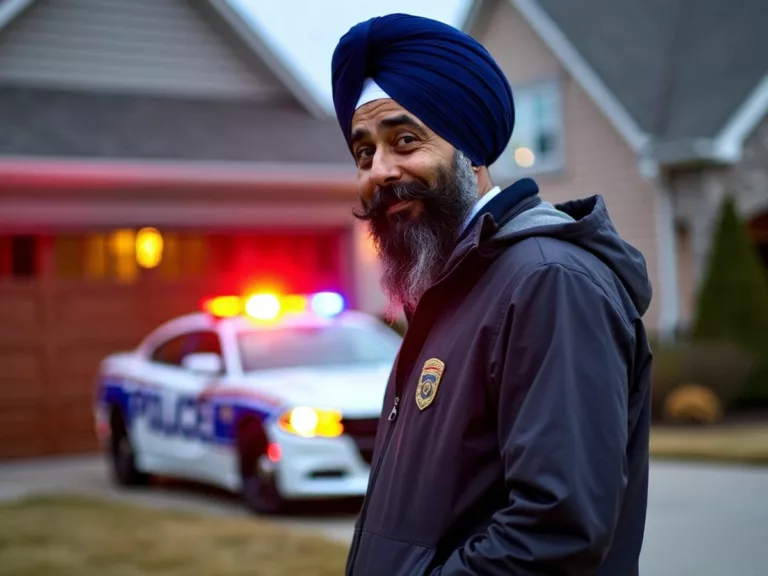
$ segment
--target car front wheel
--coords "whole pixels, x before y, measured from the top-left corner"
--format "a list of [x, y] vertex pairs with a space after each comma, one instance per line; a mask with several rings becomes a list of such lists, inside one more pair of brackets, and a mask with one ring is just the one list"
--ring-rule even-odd
[[242, 426], [238, 439], [241, 467], [242, 489], [243, 497], [246, 505], [251, 512], [264, 515], [281, 513], [286, 510], [286, 502], [282, 497], [277, 486], [275, 465], [269, 459], [267, 455], [267, 441], [265, 433], [258, 422], [252, 421]]
[[111, 419], [111, 431], [110, 456], [112, 467], [113, 477], [117, 483], [123, 486], [138, 486], [148, 484], [150, 476], [137, 469], [135, 461], [135, 452], [123, 419], [119, 412], [115, 412]]

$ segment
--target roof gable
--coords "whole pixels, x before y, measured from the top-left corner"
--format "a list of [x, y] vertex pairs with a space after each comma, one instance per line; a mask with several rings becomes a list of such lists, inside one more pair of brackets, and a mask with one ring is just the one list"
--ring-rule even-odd
[[0, 82], [9, 85], [41, 88], [81, 90], [156, 96], [245, 99], [270, 104], [297, 101], [316, 117], [323, 117], [325, 113], [308, 88], [288, 70], [270, 49], [224, 0], [209, 0], [194, 3], [183, 0], [130, 0], [6, 0], [0, 7]]
[[[664, 149], [686, 151], [675, 160], [686, 160], [692, 155], [725, 157], [719, 138], [768, 73], [768, 4], [762, 0], [744, 0], [734, 4], [713, 0], [581, 0], [577, 3], [566, 0], [512, 0], [517, 4], [537, 4], [568, 40], [576, 51], [642, 131], [650, 137], [657, 152]], [[751, 118], [756, 124], [760, 116], [752, 105]], [[680, 147], [673, 143], [696, 142], [696, 146]], [[768, 106], [768, 98], [761, 98]]]
[[598, 105], [635, 152], [663, 163], [707, 159], [730, 161], [738, 159], [743, 141], [768, 112], [768, 5], [764, 0], [745, 0], [731, 4], [717, 0], [563, 0], [475, 0], [467, 20], [470, 32], [491, 16], [498, 1], [510, 1]]

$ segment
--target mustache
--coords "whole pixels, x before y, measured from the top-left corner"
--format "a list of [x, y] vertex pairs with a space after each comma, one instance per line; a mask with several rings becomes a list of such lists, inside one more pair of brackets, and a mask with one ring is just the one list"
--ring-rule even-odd
[[399, 202], [406, 202], [410, 200], [420, 200], [427, 204], [434, 200], [444, 182], [444, 178], [439, 178], [432, 187], [420, 182], [399, 183], [377, 188], [370, 202], [362, 202], [362, 209], [353, 208], [352, 213], [357, 220], [370, 221], [375, 220], [384, 216], [388, 208]]
[[371, 201], [367, 203], [363, 203], [362, 209], [353, 209], [352, 214], [358, 219], [364, 221], [371, 221], [382, 217], [386, 212], [389, 207], [399, 202], [417, 200], [426, 201], [435, 194], [435, 187], [422, 184], [418, 182], [412, 183], [400, 183], [377, 188]]

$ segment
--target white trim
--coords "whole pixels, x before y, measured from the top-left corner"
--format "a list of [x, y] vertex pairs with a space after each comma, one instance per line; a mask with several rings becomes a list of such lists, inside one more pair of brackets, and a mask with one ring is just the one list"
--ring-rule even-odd
[[658, 208], [655, 212], [657, 235], [656, 254], [660, 303], [658, 309], [658, 319], [657, 332], [664, 339], [673, 338], [677, 329], [680, 317], [678, 266], [674, 208], [670, 190], [662, 178], [656, 178], [656, 184]]
[[649, 136], [641, 129], [630, 115], [554, 22], [535, 0], [510, 0], [525, 19], [560, 60], [568, 71], [590, 96], [635, 153], [642, 153], [650, 141]]
[[470, 2], [466, 12], [460, 29], [467, 34], [472, 35], [473, 30], [478, 23], [481, 15], [486, 8], [489, 0], [470, 0]]
[[32, 4], [36, 0], [6, 0], [0, 4], [0, 31], [13, 21], [17, 16]]
[[291, 70], [289, 66], [270, 45], [266, 35], [260, 30], [260, 26], [255, 20], [246, 22], [241, 16], [239, 12], [225, 0], [206, 0], [214, 8], [230, 27], [279, 79], [315, 119], [327, 119], [329, 114], [301, 75]]
[[212, 183], [297, 184], [312, 186], [335, 185], [356, 190], [355, 170], [347, 165], [277, 162], [252, 162], [133, 160], [109, 159], [80, 159], [47, 157], [0, 156], [0, 189], [13, 185], [12, 179], [27, 177], [45, 180], [74, 178], [80, 181], [108, 179], [125, 179], [134, 184], [151, 182], [156, 183], [185, 181], [200, 184]]
[[714, 140], [714, 151], [716, 156], [724, 160], [734, 162], [741, 158], [743, 144], [746, 139], [760, 122], [768, 113], [768, 75], [766, 73], [748, 97], [731, 117]]
[[653, 181], [659, 177], [660, 173], [660, 166], [658, 161], [653, 157], [645, 154], [640, 156], [637, 163], [638, 172], [642, 178]]

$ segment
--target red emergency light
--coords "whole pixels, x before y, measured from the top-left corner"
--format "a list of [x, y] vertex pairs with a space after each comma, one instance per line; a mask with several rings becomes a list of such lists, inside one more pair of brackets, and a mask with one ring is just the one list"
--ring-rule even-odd
[[246, 296], [226, 295], [218, 296], [204, 300], [202, 304], [202, 309], [213, 316], [219, 318], [224, 318], [244, 315], [259, 321], [271, 321], [288, 314], [312, 313], [324, 317], [332, 317], [342, 312], [345, 307], [345, 302], [342, 296], [335, 292], [321, 292], [309, 295], [281, 295], [265, 292], [245, 295]]

